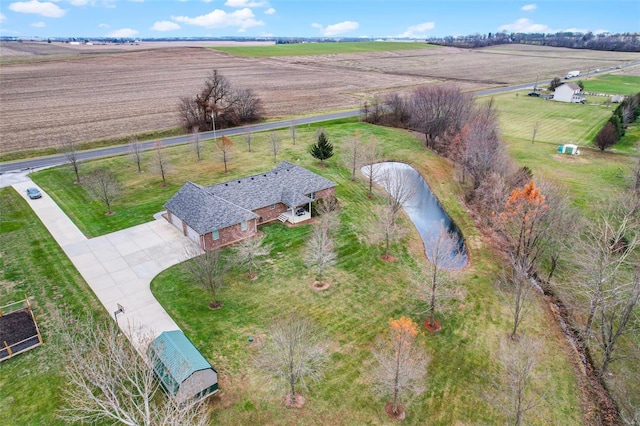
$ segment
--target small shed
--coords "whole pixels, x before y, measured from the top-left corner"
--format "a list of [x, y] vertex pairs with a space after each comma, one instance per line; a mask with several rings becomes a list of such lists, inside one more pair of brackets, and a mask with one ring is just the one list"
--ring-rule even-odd
[[610, 102], [613, 103], [620, 103], [624, 101], [625, 97], [624, 95], [617, 94], [615, 95], [610, 96]]
[[217, 372], [192, 343], [180, 330], [162, 332], [149, 346], [148, 355], [156, 375], [166, 392], [176, 396], [179, 401], [183, 401], [193, 398], [205, 397], [218, 391]]
[[573, 144], [567, 144], [559, 146], [558, 145], [558, 150], [557, 148], [558, 153], [564, 154], [575, 155], [579, 155], [580, 153], [578, 149], [578, 146]]

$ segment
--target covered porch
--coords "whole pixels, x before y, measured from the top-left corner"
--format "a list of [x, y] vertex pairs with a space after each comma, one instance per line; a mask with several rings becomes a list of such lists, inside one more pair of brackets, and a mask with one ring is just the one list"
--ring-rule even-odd
[[278, 216], [278, 220], [279, 220], [283, 223], [289, 222], [294, 224], [302, 222], [311, 219], [311, 203], [308, 203], [308, 205], [303, 207], [303, 206], [294, 207], [290, 208]]

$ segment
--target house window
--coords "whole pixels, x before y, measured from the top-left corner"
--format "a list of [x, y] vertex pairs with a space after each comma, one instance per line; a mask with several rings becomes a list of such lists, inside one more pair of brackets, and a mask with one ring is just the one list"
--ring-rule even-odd
[[276, 204], [272, 204], [270, 207], [271, 210], [274, 210], [276, 208]]
[[241, 224], [241, 231], [246, 231], [247, 229], [247, 222], [245, 221], [244, 220]]
[[311, 200], [315, 200], [315, 192], [311, 192], [309, 195], [309, 197]]
[[219, 239], [219, 229], [218, 231], [217, 229], [212, 231], [212, 237], [214, 241]]

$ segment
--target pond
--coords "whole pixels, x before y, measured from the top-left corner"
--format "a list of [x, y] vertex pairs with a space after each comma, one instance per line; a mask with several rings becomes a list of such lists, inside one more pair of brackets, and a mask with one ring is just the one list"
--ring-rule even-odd
[[[374, 173], [375, 181], [387, 191], [399, 190], [399, 185], [393, 183], [393, 179], [404, 181], [415, 189], [403, 204], [403, 208], [414, 224], [420, 235], [426, 248], [432, 242], [439, 232], [441, 222], [446, 229], [457, 237], [457, 250], [450, 254], [452, 258], [458, 256], [451, 269], [461, 269], [468, 263], [468, 258], [462, 235], [458, 229], [431, 192], [427, 184], [420, 174], [410, 166], [404, 163], [394, 162], [382, 162], [375, 165]], [[364, 166], [361, 171], [368, 177], [369, 166]], [[431, 262], [430, 250], [424, 250], [427, 256]]]

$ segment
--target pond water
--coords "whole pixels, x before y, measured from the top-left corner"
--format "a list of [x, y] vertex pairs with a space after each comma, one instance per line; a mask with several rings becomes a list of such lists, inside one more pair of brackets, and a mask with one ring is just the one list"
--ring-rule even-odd
[[[447, 230], [455, 234], [458, 239], [458, 253], [451, 253], [452, 257], [459, 253], [459, 260], [454, 264], [453, 269], [461, 269], [467, 264], [468, 258], [462, 235], [458, 229], [443, 209], [420, 174], [410, 166], [404, 163], [394, 162], [383, 162], [375, 165], [376, 168], [374, 174], [376, 182], [388, 191], [397, 190], [398, 185], [388, 184], [390, 179], [399, 178], [415, 186], [415, 191], [402, 206], [416, 227], [426, 247], [438, 233], [441, 221]], [[364, 166], [362, 170], [363, 174], [368, 175], [369, 166]], [[425, 254], [429, 257], [428, 249]]]

